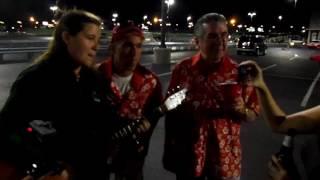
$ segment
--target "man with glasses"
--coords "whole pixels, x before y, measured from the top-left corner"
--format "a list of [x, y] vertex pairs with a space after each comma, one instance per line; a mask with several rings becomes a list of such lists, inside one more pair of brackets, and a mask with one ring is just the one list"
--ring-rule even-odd
[[240, 180], [241, 163], [240, 126], [242, 121], [255, 121], [259, 108], [255, 91], [252, 86], [245, 85], [238, 83], [238, 64], [231, 59], [227, 53], [227, 44], [228, 36], [227, 21], [223, 15], [215, 13], [204, 14], [197, 22], [194, 30], [195, 42], [199, 50], [197, 54], [183, 61], [174, 68], [168, 89], [179, 86], [188, 88], [188, 94], [186, 102], [179, 108], [167, 114], [165, 122], [165, 150], [163, 159], [164, 167], [168, 170], [175, 173], [178, 180], [188, 180], [203, 179], [207, 178], [211, 180], [221, 179], [226, 180]]

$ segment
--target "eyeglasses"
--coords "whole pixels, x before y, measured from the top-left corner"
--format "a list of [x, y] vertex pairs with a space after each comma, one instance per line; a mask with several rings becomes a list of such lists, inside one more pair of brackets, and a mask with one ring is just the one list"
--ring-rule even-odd
[[228, 37], [229, 33], [227, 32], [222, 32], [220, 33], [209, 33], [207, 37], [207, 39], [213, 40], [217, 40], [218, 38], [225, 39]]

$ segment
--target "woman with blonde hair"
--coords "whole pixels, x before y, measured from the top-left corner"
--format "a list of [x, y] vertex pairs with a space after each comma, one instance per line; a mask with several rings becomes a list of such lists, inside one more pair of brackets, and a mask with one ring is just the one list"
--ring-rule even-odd
[[[104, 170], [102, 154], [106, 151], [102, 148], [94, 148], [102, 142], [100, 132], [106, 133], [109, 132], [109, 126], [105, 124], [108, 117], [108, 102], [106, 98], [107, 93], [104, 86], [105, 82], [97, 71], [94, 70], [95, 64], [95, 60], [101, 33], [101, 19], [97, 16], [89, 12], [78, 10], [72, 10], [66, 12], [60, 19], [53, 35], [53, 39], [47, 51], [37, 59], [35, 63], [23, 71], [18, 77], [11, 88], [10, 95], [0, 114], [0, 124], [1, 140], [7, 148], [2, 148], [0, 160], [16, 167], [17, 172], [25, 172], [34, 161], [45, 161], [50, 160], [61, 162], [71, 168], [66, 168], [60, 176], [67, 175], [73, 179], [102, 179]], [[43, 149], [39, 150], [42, 155], [39, 158], [39, 153], [35, 154], [28, 154], [30, 149], [25, 148], [34, 145], [29, 141], [24, 141], [24, 136], [18, 136], [22, 130], [25, 135], [24, 130], [35, 133], [42, 138], [40, 144]], [[45, 126], [54, 133], [54, 140], [46, 141], [44, 131], [38, 132], [34, 125], [36, 124]], [[30, 125], [35, 129], [30, 130]], [[37, 174], [38, 177], [44, 174]], [[33, 176], [35, 173], [29, 172]], [[47, 167], [51, 165], [45, 164]]]

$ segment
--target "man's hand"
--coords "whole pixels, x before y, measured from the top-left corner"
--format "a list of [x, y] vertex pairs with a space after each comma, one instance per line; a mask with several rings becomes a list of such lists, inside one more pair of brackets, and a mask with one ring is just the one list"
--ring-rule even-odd
[[144, 117], [141, 119], [141, 122], [137, 129], [138, 133], [142, 133], [146, 132], [150, 129], [151, 125], [149, 121], [149, 120]]
[[236, 114], [237, 116], [243, 120], [250, 122], [252, 122], [256, 120], [257, 116], [255, 112], [245, 104], [245, 99], [241, 98], [243, 97], [238, 97], [236, 100], [237, 104], [234, 104], [233, 106], [233, 110]]
[[279, 159], [277, 159], [273, 154], [272, 158], [268, 164], [268, 170], [269, 168], [268, 174], [271, 180], [290, 180], [290, 179], [287, 172], [283, 167]]
[[[70, 175], [68, 171], [67, 170], [63, 170], [60, 174], [56, 175], [46, 175], [39, 178], [39, 180], [68, 180], [70, 179]], [[31, 176], [27, 176], [22, 179], [23, 180], [33, 180], [35, 179]]]

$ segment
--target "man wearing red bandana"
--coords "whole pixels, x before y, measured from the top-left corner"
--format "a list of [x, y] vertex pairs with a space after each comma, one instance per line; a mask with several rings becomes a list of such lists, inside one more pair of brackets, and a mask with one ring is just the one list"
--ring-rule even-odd
[[240, 127], [241, 122], [246, 121], [255, 121], [259, 108], [255, 90], [252, 86], [246, 86], [239, 83], [238, 78], [238, 66], [227, 54], [227, 46], [228, 34], [225, 16], [214, 13], [210, 13], [201, 17], [198, 21], [195, 27], [195, 42], [200, 51], [196, 55], [183, 61], [174, 68], [168, 89], [178, 86], [188, 87], [188, 92], [187, 99], [184, 104], [171, 112], [167, 114], [165, 122], [165, 150], [163, 159], [164, 167], [168, 170], [175, 173], [178, 180], [240, 180], [241, 164]]
[[120, 144], [117, 148], [117, 155], [112, 157], [111, 170], [115, 175], [117, 180], [143, 180], [143, 166], [149, 143], [152, 132], [159, 118], [153, 116], [153, 110], [160, 105], [162, 98], [162, 94], [160, 82], [156, 76], [150, 71], [141, 65], [140, 62], [142, 51], [142, 44], [144, 39], [143, 32], [137, 27], [130, 23], [115, 28], [112, 33], [112, 38], [109, 50], [111, 55], [109, 59], [102, 63], [99, 68], [105, 77], [110, 83], [110, 87], [114, 97], [113, 99], [113, 103], [119, 117], [119, 124], [125, 124], [138, 119], [142, 119], [142, 126], [137, 130], [142, 132], [138, 134], [141, 138], [142, 148], [138, 150], [135, 144], [130, 141]]

